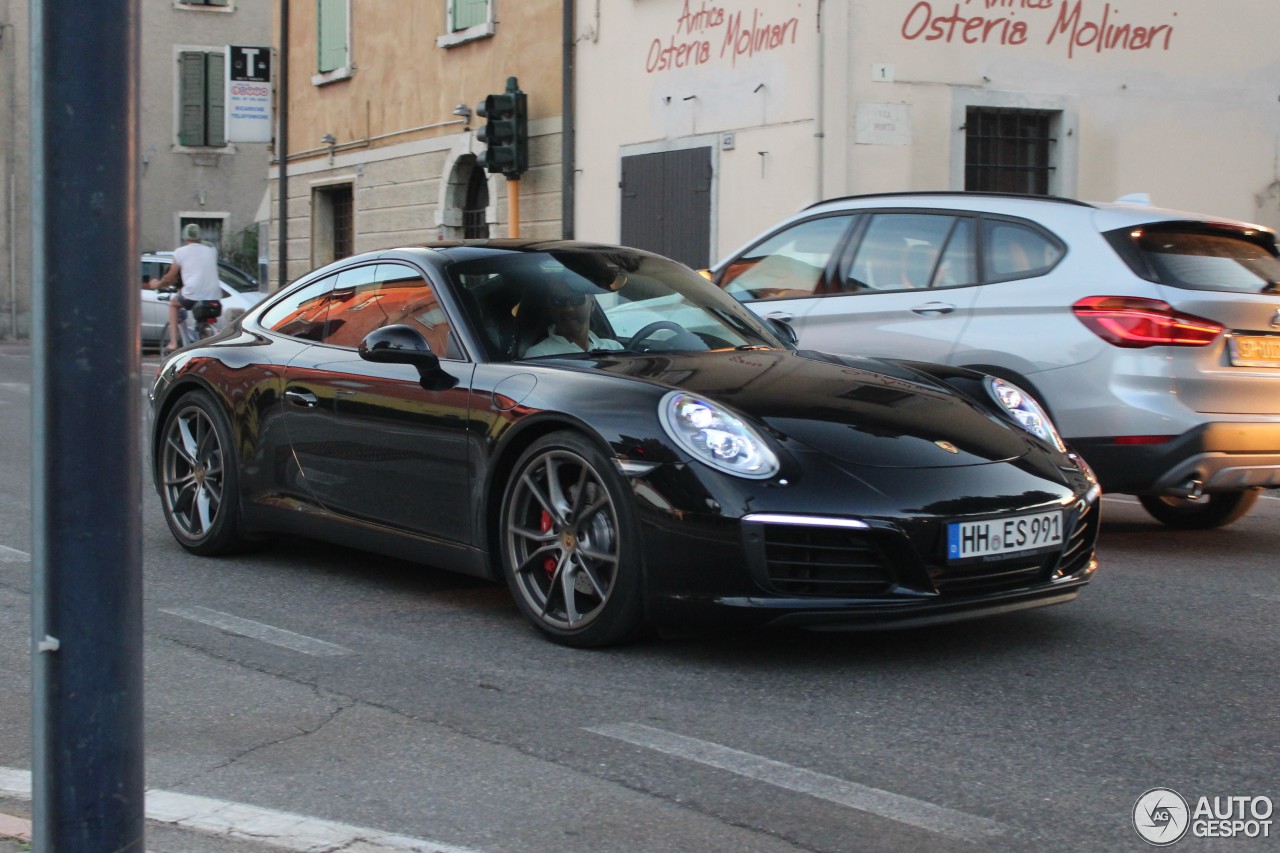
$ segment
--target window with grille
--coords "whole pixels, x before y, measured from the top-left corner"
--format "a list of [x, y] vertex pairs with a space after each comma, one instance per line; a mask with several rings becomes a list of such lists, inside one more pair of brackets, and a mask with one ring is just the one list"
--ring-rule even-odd
[[1052, 192], [1055, 167], [1056, 130], [1060, 113], [1049, 110], [977, 107], [969, 107], [966, 112], [965, 133], [965, 190], [1047, 195]]
[[225, 96], [226, 58], [224, 52], [220, 51], [184, 51], [179, 54], [179, 75], [178, 84], [180, 101], [179, 144], [185, 146], [207, 146], [220, 147], [226, 145], [225, 114]]
[[179, 235], [187, 224], [195, 224], [201, 229], [201, 240], [221, 250], [223, 226], [223, 218], [211, 218], [181, 217], [179, 224]]
[[344, 184], [316, 189], [313, 196], [313, 261], [315, 265], [322, 265], [354, 254], [354, 200], [352, 184]]

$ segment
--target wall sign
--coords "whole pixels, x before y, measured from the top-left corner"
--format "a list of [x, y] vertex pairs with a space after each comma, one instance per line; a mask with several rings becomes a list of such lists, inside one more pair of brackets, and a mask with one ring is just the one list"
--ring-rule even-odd
[[226, 134], [228, 142], [271, 142], [273, 135], [271, 64], [271, 47], [227, 46]]

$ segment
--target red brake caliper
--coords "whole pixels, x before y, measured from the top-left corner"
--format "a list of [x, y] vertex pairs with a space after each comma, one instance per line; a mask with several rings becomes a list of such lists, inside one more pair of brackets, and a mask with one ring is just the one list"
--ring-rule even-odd
[[[552, 519], [550, 515], [546, 510], [542, 510], [540, 518], [540, 531], [543, 533], [549, 532], [552, 528]], [[544, 561], [544, 570], [549, 578], [553, 577], [555, 570], [557, 561], [554, 557], [548, 556]]]

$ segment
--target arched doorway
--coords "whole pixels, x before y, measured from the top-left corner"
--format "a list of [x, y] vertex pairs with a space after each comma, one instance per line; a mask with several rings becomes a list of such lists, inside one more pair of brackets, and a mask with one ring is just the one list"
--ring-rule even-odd
[[470, 166], [462, 208], [463, 239], [481, 239], [490, 237], [487, 219], [487, 211], [489, 200], [487, 173], [476, 165], [475, 158], [471, 157]]
[[448, 179], [442, 190], [439, 223], [439, 234], [442, 239], [481, 239], [489, 237], [488, 212], [489, 200], [488, 176], [484, 169], [480, 167], [474, 154], [463, 152], [456, 157], [447, 171]]

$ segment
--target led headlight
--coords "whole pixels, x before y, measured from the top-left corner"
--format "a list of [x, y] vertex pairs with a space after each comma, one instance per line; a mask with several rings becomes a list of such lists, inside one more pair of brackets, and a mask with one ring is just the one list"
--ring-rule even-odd
[[1000, 378], [988, 376], [986, 380], [987, 390], [1000, 407], [1017, 423], [1025, 430], [1065, 452], [1066, 448], [1044, 409], [1035, 399], [1012, 383]]
[[779, 468], [778, 459], [759, 434], [738, 418], [713, 403], [686, 392], [674, 391], [666, 395], [660, 403], [660, 418], [665, 429], [674, 441], [698, 460], [728, 474], [753, 479], [766, 479], [776, 474]]

